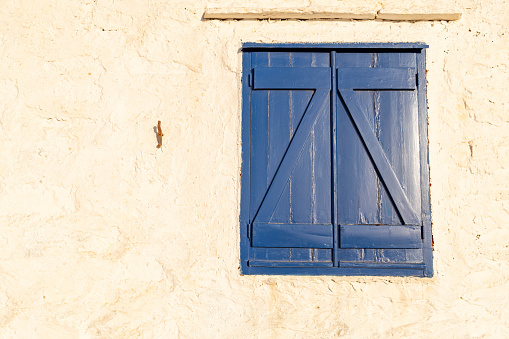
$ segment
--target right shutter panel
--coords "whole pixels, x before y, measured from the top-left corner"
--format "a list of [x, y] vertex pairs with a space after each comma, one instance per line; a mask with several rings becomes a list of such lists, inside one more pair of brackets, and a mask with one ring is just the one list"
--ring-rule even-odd
[[337, 169], [338, 191], [339, 260], [340, 267], [407, 268], [417, 268], [423, 266], [419, 151], [417, 85], [416, 80], [417, 67], [415, 53], [338, 53], [336, 58], [338, 86], [337, 114], [338, 118], [337, 141], [338, 158]]

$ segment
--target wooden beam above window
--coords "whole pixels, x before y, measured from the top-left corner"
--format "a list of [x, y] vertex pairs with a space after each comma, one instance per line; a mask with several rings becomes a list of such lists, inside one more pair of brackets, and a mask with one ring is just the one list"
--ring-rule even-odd
[[350, 8], [328, 7], [316, 7], [316, 6], [301, 8], [294, 7], [290, 8], [278, 7], [274, 8], [246, 7], [215, 7], [207, 8], [203, 16], [204, 19], [213, 20], [265, 20], [269, 19], [280, 20], [370, 20], [393, 21], [451, 21], [460, 19], [461, 15], [457, 10], [450, 8], [442, 8], [435, 6], [426, 6], [407, 8], [400, 6], [394, 5], [380, 8], [376, 8], [354, 7]]

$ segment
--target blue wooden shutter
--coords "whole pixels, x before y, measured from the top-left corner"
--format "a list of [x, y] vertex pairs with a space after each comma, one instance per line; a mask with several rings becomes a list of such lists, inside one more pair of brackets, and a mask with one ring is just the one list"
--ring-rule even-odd
[[427, 134], [424, 45], [399, 44], [355, 45], [285, 45], [279, 46], [250, 44], [243, 58], [243, 97], [241, 225], [241, 272], [249, 274], [411, 275], [432, 276], [432, 250], [429, 196], [429, 170], [427, 160]]
[[417, 69], [415, 53], [338, 53], [336, 58], [338, 95], [340, 99], [337, 106], [338, 126], [337, 136], [338, 140], [338, 219], [340, 239], [339, 266], [355, 268], [423, 268], [420, 167], [418, 122]]
[[250, 173], [250, 245], [249, 266], [332, 266], [333, 229], [331, 215], [331, 151], [330, 108], [331, 71], [329, 53], [293, 52], [252, 52], [251, 66], [250, 146]]

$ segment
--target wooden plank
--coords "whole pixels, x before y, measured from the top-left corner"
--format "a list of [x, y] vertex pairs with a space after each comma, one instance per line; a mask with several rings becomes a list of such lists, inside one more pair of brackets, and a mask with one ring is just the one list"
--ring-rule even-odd
[[379, 49], [383, 50], [396, 49], [422, 49], [427, 48], [430, 46], [422, 42], [402, 43], [278, 43], [264, 43], [244, 42], [241, 49], [264, 49], [262, 50], [283, 49], [335, 49], [340, 51], [344, 49]]
[[282, 51], [274, 50], [269, 52], [269, 62], [268, 66], [272, 68], [284, 68], [290, 66], [290, 52], [286, 51]]
[[264, 222], [270, 220], [272, 213], [292, 172], [296, 162], [308, 137], [310, 132], [315, 124], [319, 114], [328, 102], [329, 94], [329, 90], [322, 89], [318, 89], [313, 96], [309, 105], [295, 133], [283, 159], [261, 204], [258, 212], [252, 221], [257, 220]]
[[332, 262], [331, 249], [321, 249], [299, 248], [277, 248], [255, 247], [251, 247], [251, 255], [248, 260], [271, 261], [303, 261], [326, 262]]
[[[376, 249], [372, 251], [377, 251], [382, 252], [377, 262], [382, 263], [386, 262], [395, 263], [422, 263], [423, 261], [422, 248], [416, 249]], [[363, 256], [359, 255], [361, 253], [359, 249], [339, 249], [340, 256], [339, 258], [341, 262], [345, 261], [352, 262], [366, 262], [370, 260], [372, 256], [366, 255]]]
[[336, 68], [342, 68], [365, 67], [369, 67], [372, 63], [372, 52], [367, 50], [361, 52], [359, 51], [355, 52], [347, 51], [349, 52], [343, 51], [338, 51], [336, 54]]
[[462, 14], [449, 7], [438, 6], [422, 7], [417, 7], [413, 6], [412, 9], [390, 6], [386, 9], [385, 5], [381, 10], [377, 10], [375, 6], [361, 6], [356, 3], [353, 7], [347, 2], [336, 2], [334, 6], [295, 7], [291, 6], [280, 8], [272, 6], [268, 8], [227, 6], [228, 7], [210, 7], [206, 9], [203, 15], [203, 19], [208, 20], [344, 20], [377, 20], [400, 21], [447, 21], [458, 20]]
[[254, 89], [308, 89], [329, 88], [331, 87], [330, 76], [330, 68], [326, 67], [254, 67]]
[[[313, 53], [309, 51], [303, 51], [292, 51], [291, 54], [291, 65], [292, 67], [301, 68], [308, 68], [312, 67], [312, 65]], [[327, 65], [325, 65], [321, 67], [327, 67]]]
[[300, 262], [296, 261], [284, 262], [273, 261], [253, 260], [249, 260], [249, 266], [256, 267], [331, 267], [333, 263], [322, 261], [306, 261]]
[[[382, 249], [381, 252], [381, 260], [384, 262], [423, 262], [422, 257], [422, 249]], [[414, 260], [418, 256], [413, 255], [417, 252], [421, 252], [421, 260]]]
[[[291, 138], [290, 133], [290, 91], [284, 90], [271, 90], [269, 93], [269, 99], [268, 114], [269, 118], [268, 125], [268, 136], [269, 140], [268, 155], [268, 178], [274, 177], [276, 171], [285, 153]], [[273, 222], [290, 222], [290, 190], [287, 184], [276, 206], [274, 206], [274, 212], [270, 220]], [[271, 52], [269, 55], [269, 63], [270, 67], [289, 67], [291, 61], [290, 52]]]
[[[331, 113], [329, 108], [321, 113], [313, 130], [312, 157], [312, 169], [313, 185], [312, 189], [313, 197], [313, 202], [312, 221], [318, 223], [332, 223], [332, 205], [331, 188], [332, 184], [331, 171], [332, 164], [331, 161]], [[329, 67], [330, 65], [330, 53], [319, 53], [315, 52], [311, 54], [311, 67]], [[330, 68], [328, 78], [332, 85]]]
[[267, 255], [267, 248], [262, 248], [252, 247], [250, 251], [250, 255], [249, 260], [268, 260]]
[[290, 249], [288, 248], [268, 248], [266, 249], [267, 253], [267, 260], [285, 261], [289, 261], [290, 257]]
[[399, 182], [385, 154], [376, 137], [373, 133], [368, 122], [359, 102], [355, 92], [350, 89], [337, 89], [343, 99], [352, 118], [375, 165], [397, 208], [405, 224], [419, 224], [419, 219], [413, 210], [408, 199]]
[[429, 169], [428, 146], [428, 124], [427, 115], [426, 82], [426, 51], [422, 50], [421, 52], [416, 54], [416, 59], [418, 70], [418, 114], [420, 162], [421, 206], [421, 216], [423, 220], [423, 234], [424, 240], [423, 259], [426, 265], [424, 271], [424, 276], [429, 277], [433, 277], [433, 259], [432, 236], [431, 214], [430, 201], [430, 186]]
[[[423, 255], [423, 251], [426, 247], [426, 241], [424, 238], [423, 243], [423, 249], [406, 249], [405, 252], [405, 258], [406, 256], [405, 262], [425, 262], [427, 268], [428, 264], [425, 260]], [[386, 250], [384, 251], [388, 251], [390, 250]]]
[[312, 276], [322, 275], [335, 276], [413, 276], [422, 277], [424, 276], [422, 268], [418, 269], [410, 268], [364, 268], [322, 267], [308, 267], [306, 270], [301, 267], [255, 267], [249, 266], [249, 274], [274, 275]]
[[343, 261], [340, 263], [340, 267], [345, 268], [365, 268], [388, 269], [424, 269], [424, 263], [390, 263], [374, 262], [370, 263], [366, 262], [347, 262]]
[[357, 67], [355, 68], [342, 68], [338, 69], [338, 88], [373, 90], [413, 90], [416, 86], [416, 72], [415, 68], [388, 67], [380, 68]]
[[[377, 178], [373, 165], [352, 120], [340, 98], [337, 102], [337, 117], [338, 121], [337, 132], [337, 147], [338, 159], [337, 163], [338, 193], [338, 224], [369, 223], [376, 223], [377, 209], [377, 194], [376, 190]], [[338, 68], [365, 67], [372, 65], [372, 53], [337, 53], [336, 62]], [[371, 130], [374, 130], [374, 111], [372, 94], [368, 92], [355, 93], [362, 96], [361, 103]]]
[[346, 261], [352, 261], [357, 262], [362, 261], [362, 250], [358, 249], [344, 249], [340, 248], [338, 251], [338, 260], [339, 262]]
[[277, 248], [255, 247], [251, 247], [249, 261], [253, 260], [272, 261], [290, 261], [290, 248]]
[[[359, 180], [359, 175], [360, 169], [365, 167], [365, 163], [370, 161], [368, 156], [364, 149], [361, 139], [355, 128], [355, 126], [340, 98], [338, 98], [337, 103], [337, 158], [338, 204], [338, 224], [352, 224], [359, 223], [360, 208], [359, 203], [362, 180]], [[372, 53], [336, 53], [336, 66], [338, 68], [359, 66], [364, 67], [371, 65], [372, 61]]]
[[312, 255], [313, 249], [307, 248], [291, 248], [290, 251], [290, 261], [301, 262], [309, 262], [313, 260]]
[[338, 169], [337, 171], [338, 145], [337, 129], [338, 127], [337, 108], [338, 96], [337, 92], [336, 69], [336, 62], [337, 60], [336, 51], [330, 51], [331, 69], [331, 75], [332, 87], [331, 94], [331, 112], [332, 144], [331, 142], [332, 152], [331, 156], [332, 166], [332, 211], [333, 235], [333, 244], [332, 261], [334, 267], [338, 266], [339, 258], [339, 239], [338, 218]]
[[325, 19], [332, 20], [334, 19], [339, 20], [372, 20], [376, 18], [376, 11], [373, 7], [369, 8], [368, 7], [351, 9], [351, 7], [344, 7], [340, 10], [336, 7], [316, 7], [311, 10], [307, 8], [289, 6], [287, 7], [279, 8], [272, 6], [269, 8], [257, 8], [229, 6], [227, 7], [211, 7], [206, 9], [202, 19], [211, 20], [261, 20], [266, 19], [283, 20], [321, 20]]
[[363, 225], [340, 225], [340, 232], [341, 236], [340, 243], [341, 248], [368, 248], [372, 249], [389, 248], [422, 248], [421, 230], [420, 226], [397, 225], [385, 226]]
[[[358, 223], [363, 224], [373, 224], [378, 223], [379, 210], [378, 197], [378, 188], [379, 180], [369, 154], [361, 140], [360, 138], [358, 152], [356, 155], [357, 167], [357, 183], [358, 190], [356, 190], [358, 202]], [[370, 90], [356, 93], [365, 116], [366, 120], [369, 124], [370, 129], [374, 135], [378, 129], [377, 118], [377, 111], [375, 110], [373, 93]]]
[[[417, 113], [417, 91], [379, 91], [377, 101], [380, 114], [380, 125], [379, 142], [384, 150], [393, 170], [405, 192], [410, 204], [416, 215], [420, 215], [420, 193], [419, 170], [419, 158]], [[378, 66], [387, 69], [393, 67], [405, 66], [415, 68], [415, 53], [378, 53]], [[381, 213], [381, 224], [392, 224], [401, 222], [393, 206], [391, 199], [382, 188]]]
[[[339, 217], [339, 224], [378, 223], [378, 196], [377, 192], [378, 182], [378, 177], [369, 155], [357, 130], [343, 103], [338, 99], [337, 113], [338, 117], [338, 174], [339, 188], [338, 193], [339, 205], [338, 209]], [[358, 53], [345, 53], [337, 54], [338, 74], [342, 68], [365, 68], [373, 65], [373, 54], [364, 52]], [[376, 112], [374, 108], [372, 91], [357, 92], [371, 130], [375, 131]], [[364, 258], [373, 256], [375, 252], [356, 248], [357, 256]]]
[[[314, 249], [313, 252], [313, 261], [324, 262], [324, 261], [331, 262], [333, 261], [333, 254], [331, 249]], [[333, 228], [337, 229], [336, 227]]]
[[251, 194], [250, 183], [250, 162], [251, 158], [250, 149], [250, 136], [251, 132], [250, 125], [251, 90], [248, 83], [249, 70], [251, 69], [251, 52], [244, 52], [242, 61], [243, 65], [242, 84], [242, 147], [241, 188], [240, 221], [240, 250], [241, 272], [245, 272], [248, 267], [248, 263], [250, 252], [250, 241], [249, 237], [250, 227], [249, 220], [250, 198]]
[[407, 260], [406, 251], [409, 249], [379, 249], [379, 254], [380, 262], [393, 262], [391, 263], [398, 262], [407, 262]]
[[281, 224], [255, 223], [253, 226], [253, 246], [260, 247], [282, 247], [286, 248], [290, 247], [301, 248], [332, 248], [333, 239], [332, 236], [332, 224], [299, 224], [295, 223], [291, 224]]
[[[400, 124], [399, 118], [400, 112], [390, 106], [391, 100], [398, 92], [384, 92], [380, 91], [376, 93], [376, 104], [380, 118], [380, 125], [378, 138], [382, 147], [386, 152], [389, 161], [399, 181], [401, 179], [400, 162], [393, 162], [391, 155], [393, 154], [396, 156], [401, 153], [400, 147], [397, 142], [393, 142], [395, 139], [392, 134], [393, 132], [399, 136], [401, 128], [399, 128]], [[380, 224], [399, 224], [404, 223], [385, 185], [382, 182], [379, 189], [380, 203]], [[399, 65], [399, 53], [391, 53], [377, 53], [377, 67], [395, 65]], [[393, 151], [392, 147], [397, 147]], [[389, 59], [393, 59], [392, 63]]]
[[376, 20], [389, 21], [452, 21], [459, 20], [462, 15], [461, 13], [446, 7], [447, 8], [437, 9], [433, 8], [431, 11], [427, 8], [419, 8], [414, 11], [414, 10], [409, 11], [407, 8], [394, 8], [396, 9], [387, 8], [384, 6], [377, 14]]
[[[314, 128], [312, 128], [309, 135], [297, 160], [293, 171], [290, 176], [292, 185], [291, 196], [291, 221], [297, 223], [314, 223], [312, 218], [314, 201], [312, 191], [313, 186], [312, 165], [312, 161], [313, 157], [312, 150], [314, 139]], [[309, 92], [295, 89], [292, 93], [292, 101], [291, 128], [293, 133], [297, 128], [309, 103]], [[312, 58], [312, 53], [292, 53], [292, 65], [298, 69], [305, 68], [311, 68]]]
[[[331, 171], [331, 118], [329, 110], [324, 110], [319, 116], [313, 131], [312, 147], [311, 151], [312, 159], [312, 195], [313, 199], [312, 212], [312, 218], [313, 222], [322, 223], [330, 223], [332, 220], [332, 205], [331, 188], [332, 184]], [[326, 108], [330, 107], [329, 104]]]
[[[251, 105], [250, 122], [251, 126], [250, 149], [251, 157], [250, 166], [251, 175], [250, 188], [251, 192], [250, 205], [250, 220], [253, 220], [266, 192], [268, 185], [268, 178], [267, 174], [268, 168], [268, 119], [269, 97], [268, 91], [251, 91]], [[265, 52], [252, 53], [252, 65], [256, 66], [260, 65], [269, 66], [269, 53]]]

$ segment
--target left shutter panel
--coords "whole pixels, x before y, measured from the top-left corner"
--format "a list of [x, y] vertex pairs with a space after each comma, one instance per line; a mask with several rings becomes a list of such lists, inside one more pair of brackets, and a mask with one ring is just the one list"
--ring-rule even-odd
[[331, 155], [330, 100], [331, 74], [329, 53], [291, 52], [252, 52], [252, 82], [250, 128], [250, 219], [251, 236], [249, 266], [332, 266], [333, 235], [331, 217]]

